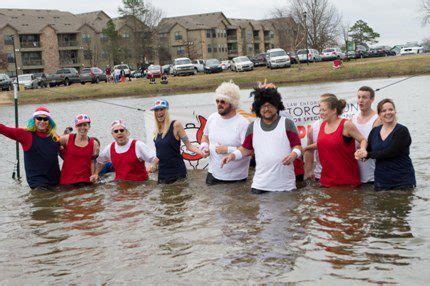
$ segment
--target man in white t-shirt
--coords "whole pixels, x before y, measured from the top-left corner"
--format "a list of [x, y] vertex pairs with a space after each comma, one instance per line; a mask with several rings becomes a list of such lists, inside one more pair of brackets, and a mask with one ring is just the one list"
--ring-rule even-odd
[[224, 168], [230, 164], [254, 153], [256, 160], [256, 168], [251, 189], [252, 193], [257, 194], [268, 192], [274, 192], [291, 191], [296, 189], [296, 180], [294, 171], [293, 162], [301, 155], [302, 151], [300, 139], [296, 128], [293, 121], [287, 118], [279, 116], [279, 112], [285, 109], [280, 94], [277, 89], [273, 84], [264, 84], [255, 89], [251, 94], [255, 97], [252, 106], [252, 111], [256, 113], [257, 119], [249, 125], [245, 139], [242, 146], [222, 159], [222, 164]]
[[[371, 130], [375, 127], [381, 124], [379, 117], [376, 111], [372, 109], [372, 104], [374, 101], [375, 95], [375, 91], [371, 87], [363, 86], [358, 89], [357, 95], [357, 100], [360, 112], [356, 114], [352, 117], [352, 121], [363, 136], [367, 139], [369, 135]], [[374, 180], [375, 163], [375, 159], [369, 159], [365, 161], [358, 160], [360, 172], [360, 178], [362, 184], [368, 183], [373, 184]], [[357, 147], [359, 144], [357, 141], [356, 143]]]
[[202, 141], [200, 148], [209, 155], [209, 168], [206, 180], [207, 185], [212, 185], [222, 183], [229, 183], [246, 180], [248, 176], [250, 157], [244, 158], [240, 160], [233, 162], [221, 169], [221, 161], [225, 154], [233, 153], [241, 145], [244, 140], [249, 123], [244, 117], [236, 112], [240, 102], [240, 90], [238, 86], [232, 82], [224, 82], [215, 90], [215, 99], [218, 112], [211, 114], [208, 118], [204, 131]]

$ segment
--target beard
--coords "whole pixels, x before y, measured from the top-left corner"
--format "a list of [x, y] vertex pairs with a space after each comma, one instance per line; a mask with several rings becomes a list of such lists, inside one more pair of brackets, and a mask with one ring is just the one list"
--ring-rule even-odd
[[227, 104], [229, 105], [220, 110], [218, 107], [218, 111], [219, 115], [224, 116], [228, 114], [232, 111], [232, 107], [231, 104]]

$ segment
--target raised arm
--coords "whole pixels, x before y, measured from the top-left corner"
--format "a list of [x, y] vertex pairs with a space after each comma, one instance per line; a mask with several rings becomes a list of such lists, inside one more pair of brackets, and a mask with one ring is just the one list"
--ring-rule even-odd
[[9, 138], [18, 142], [22, 145], [23, 150], [25, 151], [29, 150], [32, 144], [32, 136], [31, 132], [26, 130], [22, 128], [14, 128], [8, 127], [2, 124], [0, 124], [0, 134], [1, 134]]
[[192, 144], [191, 143], [189, 139], [183, 126], [179, 121], [175, 121], [174, 126], [174, 130], [176, 130], [175, 134], [177, 134], [177, 138], [179, 138], [185, 145], [187, 149], [188, 150], [192, 152], [200, 155], [203, 156], [205, 155], [204, 152], [197, 147]]

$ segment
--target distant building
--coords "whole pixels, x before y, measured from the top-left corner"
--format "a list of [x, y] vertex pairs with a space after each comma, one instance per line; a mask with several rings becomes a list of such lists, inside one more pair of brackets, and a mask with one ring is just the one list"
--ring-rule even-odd
[[[17, 62], [19, 69], [18, 73], [30, 73], [39, 72], [52, 73], [62, 67], [74, 67], [78, 69], [82, 67], [95, 66], [103, 67], [109, 64], [114, 64], [108, 48], [109, 40], [102, 32], [110, 18], [107, 14], [102, 11], [78, 14], [56, 10], [5, 9], [0, 9], [0, 51], [7, 53], [9, 65], [5, 71], [11, 75], [15, 74], [12, 35], [15, 43], [16, 49]], [[128, 64], [138, 64], [144, 56], [136, 53], [130, 43], [136, 33], [130, 22], [135, 20], [123, 17], [112, 19], [121, 38], [120, 45], [123, 57]], [[138, 20], [139, 24], [139, 31], [144, 32], [145, 28], [144, 24]]]
[[159, 44], [167, 55], [164, 56], [160, 55], [160, 59], [165, 57], [169, 60], [179, 57], [188, 57], [192, 59], [203, 59], [216, 58], [222, 60], [230, 59], [237, 56], [246, 55], [251, 56], [266, 52], [266, 50], [280, 46], [280, 39], [287, 42], [284, 34], [280, 33], [282, 29], [276, 27], [276, 20], [260, 20], [238, 19], [227, 18], [222, 12], [213, 12], [215, 13], [200, 14], [166, 18], [162, 19], [158, 27], [159, 39]]

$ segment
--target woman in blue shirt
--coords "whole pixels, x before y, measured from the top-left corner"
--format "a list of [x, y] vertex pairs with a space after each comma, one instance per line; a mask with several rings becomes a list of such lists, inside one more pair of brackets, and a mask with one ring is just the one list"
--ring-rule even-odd
[[367, 151], [356, 151], [356, 159], [369, 158], [376, 159], [375, 168], [375, 179], [374, 184], [375, 190], [406, 189], [411, 189], [416, 186], [415, 171], [409, 155], [411, 142], [412, 142], [409, 131], [406, 127], [397, 122], [395, 105], [391, 99], [384, 99], [378, 103], [377, 110], [383, 125], [373, 128], [369, 134]]

